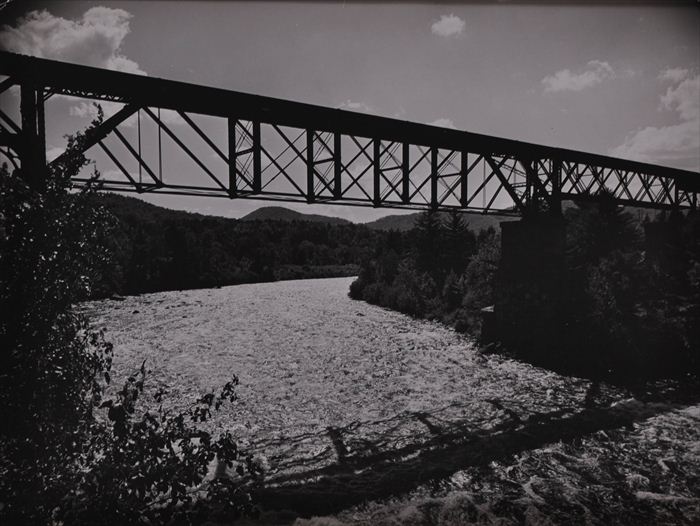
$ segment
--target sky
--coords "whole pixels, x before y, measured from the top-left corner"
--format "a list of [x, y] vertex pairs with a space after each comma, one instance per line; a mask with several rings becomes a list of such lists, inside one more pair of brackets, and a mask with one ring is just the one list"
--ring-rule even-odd
[[[123, 1], [85, 2], [75, 0], [18, 3], [4, 13], [0, 33], [0, 48], [20, 53], [322, 105], [487, 134], [698, 171], [700, 167], [700, 11], [691, 4], [586, 4], [480, 3], [257, 2]], [[47, 149], [52, 157], [66, 145], [63, 135], [85, 127], [93, 111], [91, 106], [66, 98], [57, 100], [47, 112]], [[165, 206], [237, 218], [268, 202], [165, 196], [150, 196], [149, 201]], [[299, 211], [339, 216], [355, 221], [368, 221], [397, 211], [326, 205], [284, 205]], [[16, 104], [16, 92], [5, 92], [1, 104], [9, 113]], [[171, 115], [172, 126], [182, 125]]]

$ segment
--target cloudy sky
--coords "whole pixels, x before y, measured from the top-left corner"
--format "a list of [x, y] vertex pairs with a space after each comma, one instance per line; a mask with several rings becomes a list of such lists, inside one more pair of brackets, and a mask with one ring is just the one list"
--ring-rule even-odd
[[[335, 2], [324, 3], [268, 2], [83, 2], [74, 0], [15, 4], [14, 11], [6, 11], [0, 31], [0, 47], [15, 52], [387, 116], [688, 169], [700, 170], [700, 12], [693, 6], [648, 5], [514, 5]], [[51, 109], [47, 148], [54, 154], [64, 146], [63, 134], [86, 126], [92, 109], [70, 100], [58, 100]], [[162, 196], [151, 200], [165, 206], [236, 217], [262, 205], [258, 202]], [[301, 211], [335, 215], [361, 221], [396, 212], [335, 206], [291, 205]], [[9, 112], [16, 94], [5, 93], [1, 106]]]

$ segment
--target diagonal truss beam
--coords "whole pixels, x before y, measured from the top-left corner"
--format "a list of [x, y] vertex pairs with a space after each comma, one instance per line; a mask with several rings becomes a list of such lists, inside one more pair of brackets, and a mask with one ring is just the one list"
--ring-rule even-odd
[[518, 210], [522, 213], [526, 212], [526, 204], [523, 202], [501, 170], [502, 164], [496, 164], [491, 156], [486, 155], [484, 157], [486, 161], [500, 181], [502, 186], [510, 196]]
[[[134, 114], [139, 110], [139, 106], [135, 104], [128, 104], [106, 120], [99, 126], [90, 130], [87, 134], [80, 150], [80, 153], [84, 153], [89, 149], [105, 139], [109, 133], [115, 131], [118, 126]], [[53, 161], [49, 163], [49, 167], [59, 165], [65, 158], [65, 154], [61, 154]]]

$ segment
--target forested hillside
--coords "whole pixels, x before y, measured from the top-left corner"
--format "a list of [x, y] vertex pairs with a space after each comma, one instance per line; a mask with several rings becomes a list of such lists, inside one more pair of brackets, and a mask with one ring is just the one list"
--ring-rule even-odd
[[133, 198], [112, 194], [103, 194], [95, 197], [114, 217], [107, 240], [113, 252], [113, 259], [100, 270], [94, 295], [129, 294], [164, 290], [198, 288], [283, 279], [346, 276], [357, 274], [361, 261], [370, 256], [378, 238], [387, 234], [373, 231], [361, 225], [300, 221], [255, 220], [245, 221], [165, 209]]
[[[568, 207], [561, 222], [525, 223], [533, 233], [532, 243], [520, 247], [521, 255], [538, 262], [539, 245], [535, 241], [557, 230], [562, 236], [562, 244], [555, 270], [529, 265], [520, 256], [503, 262], [500, 233], [491, 228], [477, 233], [468, 228], [462, 217], [426, 213], [421, 216], [414, 231], [400, 238], [398, 234], [362, 266], [358, 279], [351, 285], [350, 296], [419, 317], [437, 319], [474, 335], [479, 334], [483, 318], [491, 320], [488, 340], [531, 362], [578, 374], [634, 379], [658, 375], [683, 375], [700, 368], [697, 352], [700, 337], [700, 218], [697, 214], [657, 213], [653, 220], [621, 209], [612, 200], [603, 199], [597, 204]], [[481, 309], [496, 305], [495, 314]]]
[[257, 209], [241, 218], [242, 221], [267, 220], [294, 221], [299, 221], [316, 222], [334, 224], [352, 224], [348, 220], [337, 217], [316, 214], [302, 213], [284, 207], [276, 206], [265, 206]]

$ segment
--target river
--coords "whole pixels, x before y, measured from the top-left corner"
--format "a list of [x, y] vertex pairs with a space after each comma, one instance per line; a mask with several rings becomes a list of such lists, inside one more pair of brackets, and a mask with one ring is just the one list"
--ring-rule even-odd
[[308, 520], [316, 524], [456, 524], [497, 520], [504, 524], [537, 523], [568, 524], [573, 513], [584, 523], [610, 520], [617, 511], [641, 509], [641, 515], [626, 515], [631, 522], [649, 519], [691, 521], [700, 516], [696, 475], [700, 470], [700, 405], [638, 400], [622, 389], [604, 385], [593, 388], [588, 380], [564, 376], [500, 356], [482, 354], [468, 338], [438, 324], [420, 320], [348, 298], [349, 277], [243, 285], [211, 289], [165, 292], [89, 303], [85, 306], [95, 326], [102, 327], [115, 347], [115, 378], [129, 373], [147, 360], [150, 393], [163, 388], [168, 405], [180, 408], [204, 392], [222, 386], [234, 372], [240, 378], [239, 400], [219, 414], [212, 425], [235, 432], [243, 447], [263, 459], [274, 487], [260, 497], [267, 507], [288, 507], [300, 516], [331, 515]]

